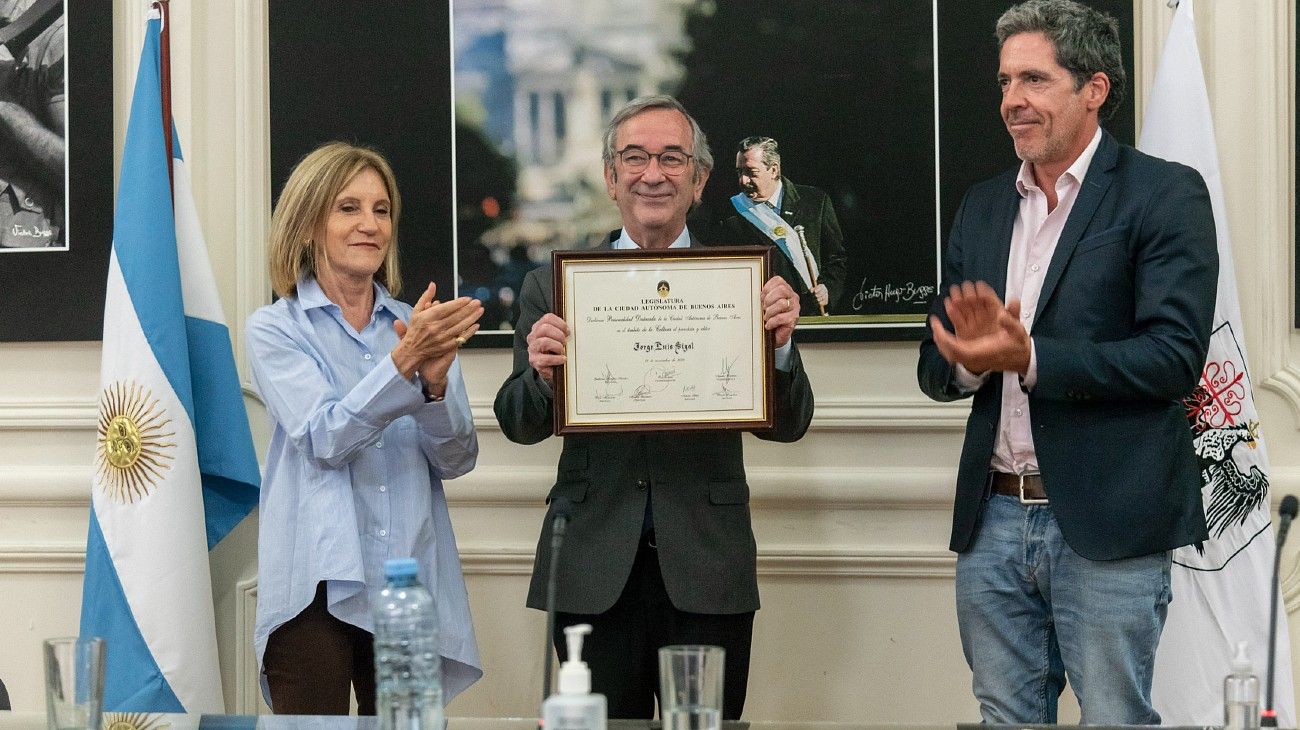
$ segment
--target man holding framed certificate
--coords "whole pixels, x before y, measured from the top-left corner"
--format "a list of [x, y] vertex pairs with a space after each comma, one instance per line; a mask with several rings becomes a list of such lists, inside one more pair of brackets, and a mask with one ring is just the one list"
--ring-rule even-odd
[[[782, 278], [761, 279], [767, 265], [718, 261], [707, 249], [681, 267], [676, 254], [655, 258], [654, 251], [698, 248], [685, 223], [713, 165], [704, 132], [675, 99], [660, 95], [635, 100], [616, 113], [604, 132], [603, 157], [607, 190], [619, 209], [624, 229], [603, 256], [628, 269], [631, 284], [622, 292], [609, 284], [608, 269], [574, 268], [574, 276], [553, 278], [563, 265], [530, 271], [521, 291], [521, 316], [515, 331], [513, 371], [496, 396], [495, 413], [506, 436], [516, 443], [539, 443], [571, 421], [557, 415], [561, 399], [580, 403], [579, 417], [607, 409], [620, 415], [615, 426], [566, 431], [557, 477], [547, 501], [563, 496], [573, 504], [565, 548], [557, 566], [556, 653], [565, 658], [562, 626], [589, 622], [595, 627], [582, 652], [593, 671], [593, 691], [607, 696], [611, 718], [652, 718], [658, 684], [657, 649], [668, 644], [712, 644], [726, 648], [724, 719], [739, 719], [744, 704], [754, 612], [759, 608], [755, 543], [750, 520], [740, 428], [754, 428], [761, 439], [791, 443], [804, 435], [813, 414], [813, 395], [792, 337], [799, 314], [798, 297]], [[553, 505], [543, 525], [527, 605], [544, 609]], [[692, 382], [700, 367], [690, 359], [708, 345], [737, 355], [711, 354], [705, 381]], [[733, 404], [742, 401], [763, 413], [763, 418], [732, 418]], [[576, 332], [586, 327], [605, 333], [585, 345]], [[582, 310], [569, 309], [570, 323], [557, 314], [557, 298]], [[708, 413], [695, 422], [689, 413], [703, 402]], [[582, 284], [577, 274], [592, 274], [596, 285]], [[566, 379], [565, 370], [596, 375]], [[698, 280], [707, 275], [714, 285], [702, 287]], [[627, 413], [650, 413], [640, 422]], [[605, 300], [594, 305], [593, 291]]]

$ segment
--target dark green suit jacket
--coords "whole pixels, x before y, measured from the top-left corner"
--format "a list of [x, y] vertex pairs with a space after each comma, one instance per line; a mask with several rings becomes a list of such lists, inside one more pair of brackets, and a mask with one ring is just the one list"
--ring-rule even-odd
[[[563, 494], [573, 501], [571, 515], [558, 567], [557, 609], [564, 612], [591, 614], [606, 612], [622, 593], [642, 535], [648, 496], [652, 494], [652, 514], [659, 561], [667, 593], [677, 609], [693, 613], [723, 614], [751, 612], [759, 608], [756, 572], [756, 546], [751, 526], [741, 433], [733, 431], [702, 431], [698, 432], [591, 434], [565, 436], [555, 483], [546, 501]], [[514, 330], [514, 369], [497, 394], [493, 410], [506, 436], [515, 443], [534, 444], [553, 435], [553, 393], [528, 362], [526, 338], [536, 320], [553, 309], [552, 268], [548, 265], [528, 273], [521, 291], [521, 317]], [[775, 428], [755, 435], [766, 440], [792, 442], [802, 437], [810, 423], [814, 408], [811, 388], [796, 348], [791, 372], [777, 371], [775, 386]], [[551, 540], [551, 513], [549, 508], [539, 540], [528, 598], [529, 607], [544, 609]]]

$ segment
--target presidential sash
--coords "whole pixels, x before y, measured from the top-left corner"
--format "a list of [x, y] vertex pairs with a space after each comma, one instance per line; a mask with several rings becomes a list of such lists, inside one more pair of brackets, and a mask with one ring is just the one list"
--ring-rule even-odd
[[817, 276], [816, 263], [804, 243], [789, 224], [767, 203], [757, 203], [742, 192], [731, 198], [731, 202], [740, 215], [766, 235], [791, 262], [800, 276], [807, 290], [812, 291]]

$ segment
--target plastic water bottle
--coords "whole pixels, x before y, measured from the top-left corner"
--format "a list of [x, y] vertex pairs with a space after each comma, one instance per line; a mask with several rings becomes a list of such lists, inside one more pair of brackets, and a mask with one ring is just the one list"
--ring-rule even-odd
[[386, 586], [378, 593], [374, 604], [375, 632], [374, 649], [378, 719], [381, 730], [443, 730], [444, 722], [441, 686], [441, 662], [438, 651], [438, 631], [436, 607], [429, 591], [418, 581], [416, 560], [407, 558], [385, 561]]
[[1257, 730], [1261, 724], [1259, 701], [1260, 683], [1258, 677], [1254, 675], [1248, 654], [1246, 642], [1238, 642], [1236, 655], [1231, 664], [1231, 673], [1225, 677], [1224, 686], [1225, 729], [1230, 730]]

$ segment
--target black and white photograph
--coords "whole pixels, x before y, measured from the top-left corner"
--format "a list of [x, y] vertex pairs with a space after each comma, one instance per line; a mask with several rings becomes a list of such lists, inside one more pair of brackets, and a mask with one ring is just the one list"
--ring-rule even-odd
[[65, 68], [66, 40], [64, 0], [0, 0], [0, 252], [29, 251], [66, 251], [68, 247], [66, 201], [67, 94]]
[[0, 0], [0, 302], [5, 316], [0, 317], [0, 342], [94, 341], [102, 336], [103, 308], [97, 304], [104, 296], [113, 229], [114, 179], [113, 130], [113, 4], [94, 0]]

